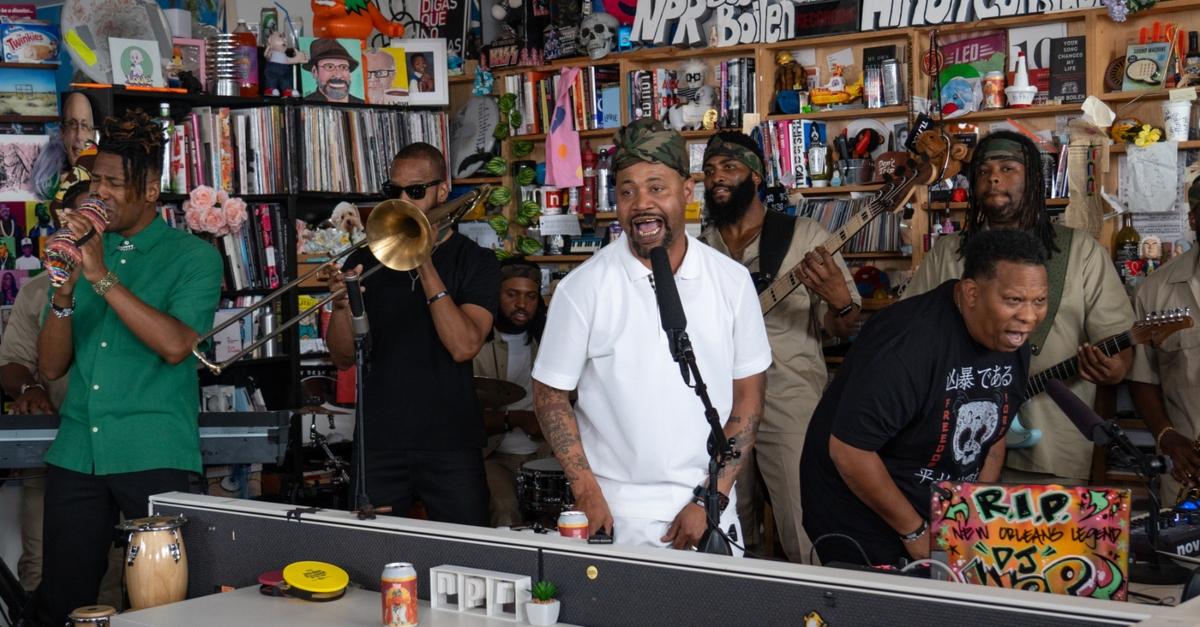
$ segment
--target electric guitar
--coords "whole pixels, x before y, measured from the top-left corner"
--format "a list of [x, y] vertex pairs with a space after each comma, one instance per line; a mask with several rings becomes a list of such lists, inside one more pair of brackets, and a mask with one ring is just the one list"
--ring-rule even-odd
[[[955, 143], [938, 129], [922, 132], [916, 143], [920, 159], [909, 159], [907, 166], [898, 168], [872, 197], [865, 207], [856, 213], [821, 245], [831, 254], [836, 253], [858, 232], [881, 214], [901, 210], [919, 185], [929, 185], [957, 174], [969, 152], [965, 146]], [[797, 264], [777, 277], [759, 275], [756, 279], [761, 308], [764, 316], [783, 299], [804, 284], [800, 281], [802, 264]]]
[[[1128, 330], [1104, 339], [1095, 345], [1108, 357], [1112, 357], [1121, 351], [1134, 345], [1150, 343], [1157, 345], [1176, 332], [1193, 326], [1194, 322], [1190, 314], [1190, 308], [1177, 308], [1153, 313], [1138, 321]], [[1030, 377], [1027, 382], [1026, 391], [1026, 399], [1031, 399], [1045, 390], [1046, 383], [1051, 380], [1067, 381], [1079, 373], [1079, 361], [1076, 355]], [[1039, 443], [1042, 432], [1038, 429], [1028, 429], [1018, 420], [1013, 421], [1010, 431], [1011, 436], [1007, 441], [1007, 448], [1027, 448]]]

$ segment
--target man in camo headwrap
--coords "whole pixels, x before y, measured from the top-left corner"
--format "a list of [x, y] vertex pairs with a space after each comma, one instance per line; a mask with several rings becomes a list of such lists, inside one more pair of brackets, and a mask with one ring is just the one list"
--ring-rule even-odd
[[[724, 432], [739, 453], [718, 475], [720, 512], [713, 512], [721, 531], [740, 544], [732, 481], [753, 445], [763, 406], [765, 375], [771, 356], [756, 294], [746, 269], [686, 233], [684, 211], [691, 189], [684, 139], [655, 120], [641, 119], [617, 132], [615, 157], [618, 216], [625, 234], [561, 281], [555, 292], [534, 371], [534, 404], [540, 426], [571, 483], [576, 508], [587, 514], [590, 535], [602, 529], [620, 543], [690, 549], [696, 547], [707, 526], [704, 500], [697, 495], [707, 479], [709, 429], [701, 402], [681, 377], [662, 329], [649, 253], [658, 246], [666, 248], [696, 359], [718, 415], [725, 419]], [[578, 402], [573, 408], [568, 395], [578, 389]]]

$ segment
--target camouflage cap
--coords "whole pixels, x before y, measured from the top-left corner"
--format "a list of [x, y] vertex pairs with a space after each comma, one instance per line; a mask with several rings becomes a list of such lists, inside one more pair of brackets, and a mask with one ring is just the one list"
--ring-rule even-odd
[[641, 162], [659, 163], [676, 171], [684, 178], [690, 177], [687, 159], [687, 151], [684, 139], [678, 132], [666, 128], [661, 121], [650, 118], [641, 118], [619, 130], [614, 137], [616, 148], [614, 163], [616, 172]]
[[703, 159], [706, 164], [710, 158], [717, 156], [723, 156], [731, 158], [742, 163], [753, 172], [757, 173], [761, 179], [766, 180], [765, 172], [762, 161], [754, 151], [733, 141], [727, 141], [719, 135], [714, 135], [707, 144]]
[[1013, 160], [1025, 164], [1025, 155], [1021, 145], [1016, 141], [1003, 138], [997, 138], [990, 141], [984, 141], [982, 148], [984, 152], [982, 158], [985, 160], [1002, 159], [1007, 160]]

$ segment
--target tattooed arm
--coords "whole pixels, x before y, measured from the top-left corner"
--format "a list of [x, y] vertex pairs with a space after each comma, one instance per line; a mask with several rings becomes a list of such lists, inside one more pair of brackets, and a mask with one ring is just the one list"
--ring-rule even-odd
[[[766, 376], [764, 372], [733, 381], [733, 402], [730, 416], [723, 428], [726, 437], [734, 439], [733, 450], [740, 455], [728, 461], [718, 474], [718, 490], [725, 495], [729, 495], [736, 478], [754, 446], [758, 426], [763, 412]], [[673, 548], [684, 549], [695, 546], [707, 528], [706, 514], [704, 508], [689, 502], [678, 514], [661, 540], [670, 543]]]
[[534, 378], [533, 384], [534, 408], [542, 433], [564, 470], [565, 475], [570, 482], [576, 508], [588, 516], [588, 536], [602, 528], [611, 536], [613, 519], [601, 489], [589, 465], [581, 440], [577, 420], [570, 402], [569, 391], [548, 386]]

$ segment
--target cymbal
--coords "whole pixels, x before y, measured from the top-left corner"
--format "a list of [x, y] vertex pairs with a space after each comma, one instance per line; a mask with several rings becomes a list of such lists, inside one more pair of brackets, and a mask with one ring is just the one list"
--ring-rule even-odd
[[501, 407], [521, 400], [525, 395], [525, 390], [519, 385], [503, 380], [476, 376], [473, 380], [478, 400], [483, 407], [492, 408]]

